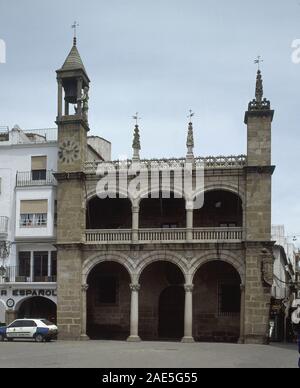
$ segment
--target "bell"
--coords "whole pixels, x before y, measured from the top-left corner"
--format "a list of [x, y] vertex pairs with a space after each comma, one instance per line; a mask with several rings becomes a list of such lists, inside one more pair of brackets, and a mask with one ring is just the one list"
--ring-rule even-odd
[[64, 85], [65, 97], [65, 101], [71, 104], [76, 104], [77, 102], [77, 84], [76, 80], [72, 79], [73, 80], [67, 80], [65, 81], [63, 87]]

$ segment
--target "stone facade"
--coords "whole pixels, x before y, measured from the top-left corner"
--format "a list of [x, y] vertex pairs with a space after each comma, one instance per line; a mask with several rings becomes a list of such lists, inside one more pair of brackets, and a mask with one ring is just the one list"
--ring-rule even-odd
[[[267, 101], [261, 99], [257, 91], [256, 101], [250, 102], [245, 121], [248, 127], [248, 157], [210, 158], [204, 159], [205, 177], [204, 193], [218, 193], [210, 197], [216, 214], [224, 214], [213, 222], [208, 211], [201, 222], [193, 217], [193, 200], [199, 193], [184, 197], [180, 211], [175, 206], [171, 216], [164, 213], [165, 207], [161, 198], [154, 202], [146, 219], [142, 217], [147, 193], [140, 192], [137, 197], [129, 197], [126, 209], [116, 213], [119, 204], [112, 199], [108, 203], [114, 215], [113, 225], [123, 221], [112, 230], [104, 227], [109, 220], [101, 219], [101, 208], [88, 203], [96, 197], [96, 189], [99, 176], [95, 175], [97, 164], [86, 164], [86, 134], [89, 129], [87, 119], [76, 96], [82, 96], [82, 90], [89, 82], [77, 50], [72, 50], [72, 58], [67, 59], [68, 66], [58, 71], [59, 94], [58, 103], [58, 118], [60, 157], [56, 178], [58, 182], [58, 322], [61, 339], [87, 339], [87, 331], [91, 336], [125, 338], [131, 341], [179, 336], [186, 342], [197, 340], [236, 340], [249, 343], [263, 343], [267, 341], [273, 265], [271, 234], [271, 176], [274, 169], [271, 165], [271, 123], [273, 114]], [[190, 161], [195, 167], [201, 160], [193, 157], [193, 143], [188, 143], [188, 158], [181, 160], [155, 161], [162, 172], [167, 164], [174, 170], [174, 165], [181, 166]], [[62, 89], [64, 89], [66, 102], [77, 104], [76, 113], [70, 116], [68, 106], [62, 115]], [[92, 212], [95, 219], [99, 218], [101, 229], [90, 228], [87, 214]], [[233, 194], [234, 202], [219, 211], [228, 196], [226, 192]], [[171, 174], [171, 186], [174, 194], [179, 190], [174, 179]], [[134, 163], [139, 162], [139, 147], [134, 150]], [[106, 285], [105, 276], [111, 280], [111, 288], [100, 289]], [[162, 193], [165, 188], [160, 180], [156, 191]], [[159, 202], [161, 207], [160, 219], [155, 223], [155, 215], [159, 213]], [[149, 181], [151, 172], [149, 168], [145, 179]], [[119, 188], [121, 179], [119, 172], [117, 184]], [[192, 123], [188, 131], [191, 138]], [[258, 84], [262, 81], [258, 73]], [[114, 169], [118, 164], [111, 163]]]

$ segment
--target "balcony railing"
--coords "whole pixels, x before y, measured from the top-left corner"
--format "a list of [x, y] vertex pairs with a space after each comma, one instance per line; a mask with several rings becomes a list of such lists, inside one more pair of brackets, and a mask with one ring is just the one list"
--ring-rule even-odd
[[17, 173], [16, 182], [16, 186], [19, 187], [41, 186], [45, 186], [56, 185], [56, 181], [53, 174], [53, 171], [46, 171], [43, 173], [37, 174], [33, 171], [28, 171], [30, 172], [19, 172]]
[[8, 231], [8, 224], [9, 218], [4, 216], [0, 216], [0, 235], [7, 235]]
[[[176, 228], [172, 229], [140, 229], [138, 232], [138, 238], [136, 242], [143, 243], [180, 243], [189, 242], [193, 243], [210, 242], [241, 242], [243, 238], [243, 228], [235, 227], [231, 227], [225, 228], [222, 227], [218, 228], [194, 228], [191, 234], [189, 234], [187, 229]], [[86, 230], [86, 244], [121, 244], [133, 242], [133, 232], [132, 230], [124, 229], [120, 229], [116, 230]]]
[[[220, 156], [215, 157], [211, 156], [205, 157], [195, 157], [195, 165], [198, 167], [202, 166], [206, 169], [224, 169], [241, 168], [247, 165], [247, 159], [246, 155]], [[151, 171], [151, 169], [166, 170], [173, 170], [185, 168], [184, 167], [186, 163], [186, 158], [171, 158], [167, 159], [145, 159], [140, 161], [141, 168]], [[106, 169], [113, 170], [129, 169], [132, 165], [132, 160], [117, 160], [113, 161], [109, 161], [101, 162], [97, 161], [85, 162], [85, 172], [89, 174], [96, 174], [97, 170], [99, 166], [104, 165]]]
[[54, 283], [58, 280], [57, 279], [56, 275], [49, 276], [35, 275], [30, 275], [30, 271], [25, 272], [18, 267], [14, 266], [9, 266], [11, 267], [6, 267], [5, 272], [0, 278], [0, 283]]

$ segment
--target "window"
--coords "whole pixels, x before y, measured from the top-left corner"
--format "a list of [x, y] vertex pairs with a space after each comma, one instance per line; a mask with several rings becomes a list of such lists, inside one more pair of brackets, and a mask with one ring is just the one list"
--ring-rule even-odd
[[32, 181], [33, 180], [46, 180], [47, 159], [47, 157], [45, 156], [33, 156], [31, 159]]
[[29, 252], [19, 252], [19, 268], [18, 275], [21, 277], [30, 277], [30, 265], [31, 253]]
[[220, 285], [219, 286], [219, 314], [222, 315], [228, 315], [239, 314], [240, 312], [240, 285], [226, 284], [222, 284]]
[[48, 275], [48, 252], [34, 252], [34, 281], [38, 282], [40, 281], [44, 281], [45, 279]]
[[14, 328], [23, 327], [23, 322], [21, 321], [16, 321], [14, 322], [7, 327], [11, 328]]
[[20, 208], [20, 227], [28, 228], [31, 227], [43, 227], [47, 226], [48, 200], [25, 200], [21, 201]]
[[98, 283], [97, 298], [97, 302], [100, 304], [117, 304], [117, 293], [118, 283], [116, 278], [114, 277], [104, 276], [100, 278], [99, 277]]
[[27, 327], [37, 327], [37, 324], [33, 321], [29, 320], [25, 320], [19, 323], [23, 324], [22, 325], [22, 327], [26, 328]]

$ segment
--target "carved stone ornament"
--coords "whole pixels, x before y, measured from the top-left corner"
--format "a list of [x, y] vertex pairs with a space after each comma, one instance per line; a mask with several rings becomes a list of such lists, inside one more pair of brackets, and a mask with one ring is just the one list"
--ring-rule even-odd
[[136, 292], [138, 292], [140, 289], [140, 284], [130, 284], [130, 290]]
[[265, 284], [268, 286], [272, 287], [273, 283], [273, 256], [265, 249], [263, 249], [262, 252], [261, 256], [262, 258], [262, 278]]
[[87, 284], [83, 284], [81, 287], [82, 292], [87, 292], [88, 288], [89, 288], [89, 285]]
[[194, 286], [193, 284], [188, 284], [184, 285], [185, 292], [193, 292]]

